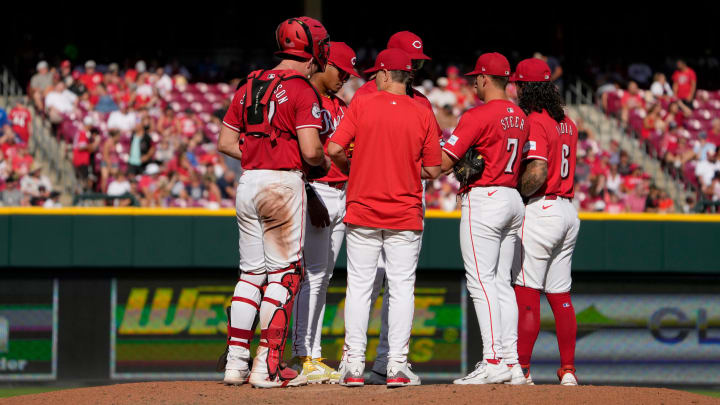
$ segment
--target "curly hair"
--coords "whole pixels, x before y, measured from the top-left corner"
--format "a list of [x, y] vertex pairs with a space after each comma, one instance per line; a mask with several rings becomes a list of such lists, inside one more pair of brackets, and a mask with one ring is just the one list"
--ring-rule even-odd
[[519, 98], [519, 105], [527, 115], [533, 112], [542, 112], [543, 109], [547, 111], [550, 116], [558, 123], [565, 118], [564, 106], [564, 102], [556, 85], [551, 82], [521, 82], [521, 91], [518, 92]]

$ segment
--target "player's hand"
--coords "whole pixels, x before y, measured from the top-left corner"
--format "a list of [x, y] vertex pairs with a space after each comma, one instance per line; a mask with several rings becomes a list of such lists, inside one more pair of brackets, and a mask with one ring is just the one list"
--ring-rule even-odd
[[312, 187], [308, 185], [306, 186], [306, 190], [308, 201], [308, 214], [312, 225], [318, 228], [323, 228], [329, 226], [330, 224], [329, 214], [327, 209], [323, 203], [317, 195]]

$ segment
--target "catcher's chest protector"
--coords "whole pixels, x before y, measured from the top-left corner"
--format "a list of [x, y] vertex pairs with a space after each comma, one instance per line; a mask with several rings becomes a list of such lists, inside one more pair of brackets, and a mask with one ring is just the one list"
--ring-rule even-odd
[[307, 79], [293, 71], [287, 71], [269, 75], [264, 79], [260, 79], [266, 71], [260, 70], [251, 73], [248, 77], [244, 99], [245, 101], [244, 116], [246, 135], [260, 137], [268, 137], [272, 143], [280, 136], [285, 136], [289, 138], [292, 134], [281, 131], [271, 125], [272, 119], [276, 111], [277, 105], [271, 98], [276, 91], [281, 82], [294, 79], [301, 79], [308, 83], [309, 86], [314, 89]]

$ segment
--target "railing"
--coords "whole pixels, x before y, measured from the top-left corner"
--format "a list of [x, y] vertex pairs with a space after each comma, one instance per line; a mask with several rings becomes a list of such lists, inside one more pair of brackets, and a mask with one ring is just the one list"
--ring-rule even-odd
[[[51, 178], [54, 178], [55, 185], [60, 187], [63, 203], [70, 203], [72, 196], [78, 191], [78, 182], [72, 164], [68, 158], [69, 146], [59, 141], [53, 136], [51, 125], [41, 112], [36, 110], [33, 103], [29, 102], [28, 107], [32, 112], [31, 128], [32, 132], [28, 146], [30, 154], [35, 158], [45, 162]], [[10, 107], [17, 97], [24, 97], [23, 89], [7, 68], [3, 67], [0, 76], [0, 95], [4, 100], [5, 106]]]
[[571, 83], [565, 95], [567, 105], [577, 104], [587, 106], [595, 109], [598, 114], [587, 114], [580, 108], [576, 109], [585, 121], [598, 130], [597, 136], [602, 139], [608, 138], [613, 131], [618, 131], [623, 135], [617, 140], [621, 150], [636, 150], [637, 152], [634, 160], [644, 168], [657, 166], [662, 173], [663, 180], [661, 185], [659, 176], [652, 176], [656, 185], [670, 192], [671, 188], [675, 193], [675, 207], [679, 211], [686, 195], [685, 186], [680, 182], [674, 180], [668, 169], [664, 168], [660, 161], [647, 152], [643, 143], [631, 135], [632, 129], [613, 117], [606, 117], [604, 112], [598, 104], [598, 100], [591, 86], [578, 79], [575, 83]]

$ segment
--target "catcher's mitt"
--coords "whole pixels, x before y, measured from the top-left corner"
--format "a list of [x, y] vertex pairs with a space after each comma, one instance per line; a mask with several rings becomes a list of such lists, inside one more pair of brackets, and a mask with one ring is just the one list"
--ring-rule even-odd
[[482, 174], [485, 166], [485, 162], [483, 156], [478, 153], [473, 147], [465, 153], [462, 158], [458, 160], [453, 169], [456, 178], [462, 187], [467, 187], [471, 182], [473, 180]]

